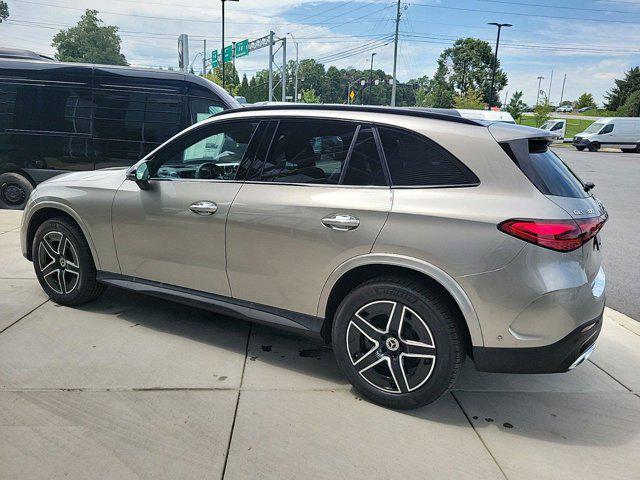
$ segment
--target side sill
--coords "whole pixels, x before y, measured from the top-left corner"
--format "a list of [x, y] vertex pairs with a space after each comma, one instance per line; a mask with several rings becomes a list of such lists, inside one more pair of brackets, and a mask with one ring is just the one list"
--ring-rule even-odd
[[109, 272], [97, 271], [97, 280], [102, 283], [145, 294], [169, 300], [247, 321], [270, 325], [296, 333], [321, 338], [321, 330], [324, 319], [318, 317], [223, 296], [194, 290], [130, 276]]

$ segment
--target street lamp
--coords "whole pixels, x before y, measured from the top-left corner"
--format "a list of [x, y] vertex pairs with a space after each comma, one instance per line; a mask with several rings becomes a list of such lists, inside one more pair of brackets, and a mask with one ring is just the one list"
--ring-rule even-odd
[[221, 50], [222, 72], [222, 88], [225, 89], [225, 64], [224, 59], [225, 37], [225, 1], [240, 1], [238, 0], [221, 0], [222, 6], [222, 22], [221, 43], [222, 45]]
[[495, 77], [497, 64], [497, 59], [501, 29], [501, 28], [506, 27], [512, 27], [512, 24], [504, 23], [504, 24], [493, 22], [488, 23], [488, 25], [492, 25], [498, 27], [495, 52], [493, 62], [492, 71], [491, 84], [489, 98], [489, 108], [490, 110], [493, 102], [494, 90]]
[[371, 97], [372, 79], [373, 63], [374, 57], [376, 54], [375, 52], [371, 54], [370, 71], [369, 83], [368, 92], [368, 103], [370, 106], [371, 102]]
[[299, 58], [299, 47], [298, 43], [291, 32], [286, 33], [291, 36], [292, 40], [293, 40], [296, 51], [295, 77], [294, 84], [294, 102], [298, 102], [298, 80]]

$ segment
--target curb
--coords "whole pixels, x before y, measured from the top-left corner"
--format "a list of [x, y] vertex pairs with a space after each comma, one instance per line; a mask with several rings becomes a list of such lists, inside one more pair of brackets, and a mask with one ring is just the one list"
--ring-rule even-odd
[[605, 316], [624, 328], [635, 334], [640, 336], [640, 323], [632, 318], [622, 313], [612, 309], [608, 307], [605, 307]]

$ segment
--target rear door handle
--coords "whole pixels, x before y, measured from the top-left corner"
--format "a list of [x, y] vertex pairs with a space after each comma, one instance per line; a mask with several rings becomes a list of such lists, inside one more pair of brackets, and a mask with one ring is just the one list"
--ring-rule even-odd
[[322, 219], [322, 224], [327, 227], [334, 230], [343, 231], [347, 231], [352, 230], [358, 227], [360, 223], [359, 219], [350, 215], [338, 214], [333, 214]]
[[189, 209], [194, 213], [205, 216], [208, 215], [212, 215], [216, 212], [218, 208], [215, 202], [209, 201], [198, 201], [190, 205]]

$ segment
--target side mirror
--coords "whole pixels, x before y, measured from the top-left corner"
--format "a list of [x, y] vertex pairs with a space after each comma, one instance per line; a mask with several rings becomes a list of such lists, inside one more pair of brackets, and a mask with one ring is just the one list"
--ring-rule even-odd
[[148, 165], [145, 161], [137, 166], [135, 170], [128, 172], [127, 177], [128, 179], [136, 182], [140, 189], [145, 190], [149, 190], [149, 182], [150, 174]]

